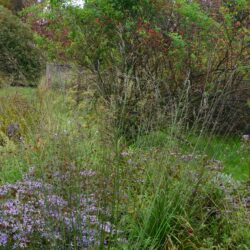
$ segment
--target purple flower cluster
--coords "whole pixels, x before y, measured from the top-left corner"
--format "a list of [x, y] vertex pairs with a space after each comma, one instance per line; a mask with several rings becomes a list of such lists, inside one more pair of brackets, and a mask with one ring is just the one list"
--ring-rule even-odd
[[[110, 222], [105, 221], [103, 222], [99, 220], [100, 209], [97, 205], [95, 194], [83, 194], [77, 195], [72, 199], [77, 199], [77, 206], [72, 206], [65, 199], [54, 192], [52, 185], [30, 179], [26, 176], [23, 180], [13, 184], [7, 184], [0, 187], [0, 246], [16, 249], [31, 247], [35, 245], [39, 248], [45, 249], [46, 247], [50, 248], [52, 244], [63, 245], [67, 245], [69, 249], [81, 248], [87, 247], [99, 244], [101, 238], [100, 234], [105, 233], [109, 234], [113, 232], [113, 227]], [[83, 174], [89, 176], [94, 176], [94, 171], [87, 171]]]
[[6, 246], [8, 241], [8, 235], [4, 233], [0, 233], [0, 246]]

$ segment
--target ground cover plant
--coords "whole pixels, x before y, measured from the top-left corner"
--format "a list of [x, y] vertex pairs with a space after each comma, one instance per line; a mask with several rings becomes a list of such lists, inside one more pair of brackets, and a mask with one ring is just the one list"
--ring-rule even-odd
[[[227, 2], [145, 1], [90, 0], [82, 7], [59, 1], [44, 1], [30, 5], [17, 15], [34, 31], [32, 41], [45, 52], [43, 56], [49, 61], [47, 69], [36, 88], [9, 87], [8, 74], [3, 77], [4, 87], [0, 89], [0, 249], [136, 249], [250, 249], [249, 179], [250, 149], [248, 130], [249, 112], [248, 51], [249, 17], [246, 1]], [[56, 69], [66, 67], [68, 71], [58, 70], [54, 73], [49, 68], [54, 65]]]

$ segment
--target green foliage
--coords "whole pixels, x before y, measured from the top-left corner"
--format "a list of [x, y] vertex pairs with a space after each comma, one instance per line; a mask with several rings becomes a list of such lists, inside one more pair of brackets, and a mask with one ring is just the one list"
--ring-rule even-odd
[[24, 25], [21, 21], [8, 10], [1, 6], [0, 7], [0, 70], [1, 74], [8, 75], [12, 80], [11, 85], [25, 85], [36, 86], [39, 80], [39, 78], [43, 69], [43, 63], [41, 51], [38, 50], [34, 44], [33, 35], [29, 28]]

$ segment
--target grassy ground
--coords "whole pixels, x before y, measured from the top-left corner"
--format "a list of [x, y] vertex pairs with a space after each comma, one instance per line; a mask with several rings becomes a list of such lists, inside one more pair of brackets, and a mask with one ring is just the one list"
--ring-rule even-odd
[[20, 94], [29, 100], [36, 98], [36, 93], [37, 89], [36, 88], [22, 87], [5, 87], [0, 89], [0, 96], [12, 96], [18, 94]]
[[[98, 212], [98, 220], [104, 221], [108, 220], [109, 224], [122, 229], [122, 235], [109, 233], [113, 230], [101, 230], [102, 244], [110, 244], [114, 250], [123, 249], [162, 249], [163, 245], [167, 249], [221, 249], [248, 249], [247, 245], [250, 240], [249, 232], [246, 226], [247, 221], [244, 210], [239, 203], [237, 197], [237, 204], [231, 202], [231, 195], [240, 192], [239, 197], [245, 196], [245, 186], [235, 180], [241, 180], [243, 184], [248, 179], [249, 161], [248, 147], [241, 142], [239, 138], [232, 138], [185, 136], [180, 137], [171, 135], [167, 132], [155, 132], [137, 139], [134, 144], [128, 145], [120, 138], [116, 139], [109, 130], [103, 128], [99, 117], [89, 111], [84, 103], [77, 107], [72, 94], [64, 96], [58, 92], [50, 91], [42, 86], [38, 89], [20, 88], [8, 88], [0, 90], [0, 118], [4, 121], [0, 127], [3, 144], [0, 148], [0, 184], [11, 183], [21, 180], [23, 175], [32, 168], [32, 176], [54, 186], [53, 191], [75, 207], [82, 209], [75, 197], [83, 195], [94, 195], [98, 201], [97, 212], [101, 208], [105, 210], [103, 214]], [[4, 134], [8, 123], [20, 123], [23, 140], [8, 139]], [[66, 239], [73, 245], [80, 232], [70, 231], [71, 237]], [[53, 231], [58, 226], [58, 222], [51, 218], [49, 230]], [[32, 194], [30, 190], [24, 201], [26, 205]], [[41, 249], [35, 247], [40, 238], [34, 240], [33, 249]], [[210, 170], [218, 165], [224, 167], [214, 170]], [[70, 207], [64, 210], [66, 218]], [[56, 240], [55, 235], [55, 244], [66, 244]], [[50, 246], [47, 240], [43, 249]], [[232, 178], [224, 173], [231, 174]]]
[[250, 155], [248, 146], [242, 142], [241, 138], [238, 137], [226, 138], [216, 136], [212, 136], [214, 137], [208, 138], [204, 137], [196, 143], [197, 150], [203, 151], [210, 157], [222, 161], [223, 165], [224, 165], [225, 169], [224, 168], [225, 173], [230, 174], [236, 179], [241, 180], [245, 180], [245, 181], [249, 180], [250, 174]]

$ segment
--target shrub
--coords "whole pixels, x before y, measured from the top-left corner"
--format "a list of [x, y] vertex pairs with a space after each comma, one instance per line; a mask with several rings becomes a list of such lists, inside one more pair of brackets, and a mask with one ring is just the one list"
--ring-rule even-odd
[[[238, 0], [231, 3], [205, 3], [201, 1], [190, 2], [185, 0], [171, 1], [141, 1], [93, 0], [85, 3], [84, 8], [67, 7], [56, 2], [49, 12], [41, 14], [42, 5], [27, 10], [27, 19], [31, 24], [38, 23], [42, 16], [45, 20], [44, 24], [33, 28], [46, 39], [45, 45], [52, 50], [53, 58], [59, 53], [70, 58], [79, 65], [83, 66], [91, 71], [90, 75], [95, 77], [94, 81], [88, 81], [87, 87], [103, 102], [112, 115], [111, 124], [122, 135], [132, 138], [141, 133], [156, 129], [177, 117], [180, 121], [181, 126], [210, 130], [223, 133], [244, 130], [245, 124], [249, 123], [250, 112], [246, 105], [250, 90], [246, 83], [249, 76], [248, 56], [249, 52], [249, 13], [247, 1]], [[53, 46], [47, 46], [47, 41], [53, 44]]]
[[113, 126], [128, 137], [133, 137], [139, 132], [143, 132], [154, 129], [162, 123], [168, 122], [173, 110], [178, 114], [178, 119], [182, 120], [184, 126], [206, 129], [219, 132], [231, 132], [240, 129], [249, 123], [249, 111], [246, 104], [250, 89], [245, 83], [248, 77], [248, 36], [249, 32], [248, 23], [248, 10], [246, 1], [237, 1], [233, 4], [222, 3], [220, 8], [211, 8], [202, 4], [180, 0], [175, 3], [171, 1], [142, 1], [138, 4], [131, 4], [130, 0], [120, 4], [116, 1], [91, 1], [86, 4], [84, 9], [75, 11], [72, 33], [74, 58], [78, 63], [90, 68], [97, 78], [92, 87], [104, 101], [108, 108], [114, 112]]
[[41, 51], [38, 50], [33, 42], [33, 36], [31, 31], [15, 16], [8, 10], [1, 6], [0, 7], [0, 73], [6, 75], [12, 76], [13, 80], [11, 83], [13, 85], [27, 85], [34, 86], [37, 84], [43, 68], [43, 63]]

